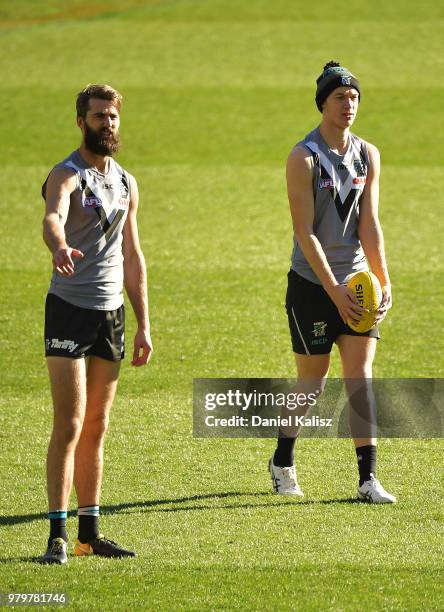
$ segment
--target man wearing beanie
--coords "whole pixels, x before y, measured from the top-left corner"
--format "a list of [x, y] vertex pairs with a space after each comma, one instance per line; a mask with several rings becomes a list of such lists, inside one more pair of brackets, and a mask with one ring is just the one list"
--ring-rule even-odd
[[[322, 117], [320, 124], [292, 148], [287, 164], [287, 185], [294, 232], [294, 245], [286, 299], [286, 306], [298, 376], [298, 391], [307, 393], [325, 387], [333, 342], [338, 346], [351, 409], [350, 426], [356, 451], [359, 472], [358, 499], [373, 503], [394, 503], [397, 499], [385, 490], [376, 478], [376, 435], [373, 421], [368, 429], [358, 429], [352, 415], [356, 402], [369, 413], [374, 406], [374, 398], [369, 385], [379, 332], [377, 325], [366, 333], [357, 333], [345, 322], [359, 319], [364, 311], [346, 284], [355, 273], [371, 269], [381, 284], [383, 296], [377, 312], [377, 324], [383, 320], [392, 304], [390, 281], [385, 257], [383, 233], [378, 218], [380, 159], [378, 148], [349, 132], [358, 112], [361, 95], [360, 82], [348, 69], [333, 61], [325, 65], [317, 81], [315, 100]], [[294, 449], [299, 429], [280, 431], [276, 451], [268, 463], [275, 493], [283, 495], [303, 495], [297, 481], [294, 459]]]

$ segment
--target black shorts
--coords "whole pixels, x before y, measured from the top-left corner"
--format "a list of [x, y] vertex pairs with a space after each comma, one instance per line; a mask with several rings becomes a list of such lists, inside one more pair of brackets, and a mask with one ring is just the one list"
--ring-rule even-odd
[[334, 342], [338, 336], [342, 334], [356, 336], [362, 336], [380, 338], [379, 330], [377, 326], [364, 333], [356, 332], [343, 322], [335, 305], [322, 286], [311, 282], [302, 277], [292, 270], [288, 274], [288, 286], [286, 298], [286, 307], [292, 341], [293, 351], [300, 354], [313, 355], [330, 353]]
[[46, 299], [45, 318], [45, 356], [59, 356], [77, 359], [90, 355], [94, 355], [110, 361], [118, 361], [124, 358], [124, 332], [125, 314], [123, 305], [116, 310], [108, 311], [81, 308], [70, 303], [49, 292]]

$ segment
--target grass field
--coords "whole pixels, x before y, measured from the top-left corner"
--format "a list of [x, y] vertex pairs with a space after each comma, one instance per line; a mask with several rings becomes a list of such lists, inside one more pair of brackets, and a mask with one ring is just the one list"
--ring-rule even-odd
[[[266, 465], [274, 445], [272, 440], [201, 440], [192, 438], [192, 381], [194, 377], [289, 377], [295, 374], [283, 303], [291, 245], [291, 227], [285, 188], [284, 165], [290, 147], [320, 121], [314, 102], [314, 82], [326, 60], [338, 59], [358, 75], [363, 88], [361, 110], [353, 130], [379, 147], [382, 157], [381, 212], [394, 291], [394, 308], [383, 325], [374, 372], [377, 377], [443, 377], [444, 313], [442, 250], [443, 180], [441, 123], [444, 22], [443, 4], [429, 1], [319, 2], [248, 0], [56, 1], [0, 0], [0, 71], [2, 75], [0, 168], [3, 188], [1, 319], [2, 364], [0, 425], [1, 521], [0, 592], [67, 591], [72, 609], [113, 610], [230, 610], [438, 610], [444, 607], [442, 584], [442, 440], [381, 440], [378, 475], [400, 501], [395, 507], [369, 507], [354, 503], [356, 468], [350, 440], [302, 440], [296, 460], [305, 499], [297, 503], [271, 495]], [[88, 82], [109, 82], [124, 93], [121, 163], [138, 178], [142, 201], [139, 221], [142, 244], [148, 261], [151, 309], [155, 355], [148, 369], [135, 371], [125, 362], [107, 440], [102, 523], [105, 534], [135, 547], [140, 557], [129, 562], [71, 558], [67, 568], [40, 567], [32, 559], [43, 551], [47, 535], [44, 463], [52, 418], [42, 339], [43, 306], [52, 264], [41, 238], [42, 203], [38, 191], [50, 168], [79, 144], [74, 112], [75, 94]], [[74, 516], [68, 522], [71, 545], [77, 532]], [[340, 375], [336, 354], [331, 375]], [[135, 320], [129, 316], [129, 338]]]

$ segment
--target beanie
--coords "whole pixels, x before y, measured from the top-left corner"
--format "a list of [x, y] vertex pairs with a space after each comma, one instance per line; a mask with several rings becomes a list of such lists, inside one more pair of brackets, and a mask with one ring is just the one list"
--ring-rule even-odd
[[343, 86], [350, 86], [357, 90], [359, 95], [359, 101], [361, 92], [359, 82], [357, 79], [347, 68], [337, 65], [338, 66], [330, 66], [327, 64], [325, 69], [316, 81], [317, 85], [315, 101], [318, 109], [322, 113], [322, 105], [325, 100], [334, 89]]

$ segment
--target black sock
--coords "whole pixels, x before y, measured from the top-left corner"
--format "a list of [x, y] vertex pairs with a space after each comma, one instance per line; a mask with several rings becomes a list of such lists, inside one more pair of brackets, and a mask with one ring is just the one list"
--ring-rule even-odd
[[48, 543], [55, 538], [62, 537], [66, 543], [67, 542], [66, 521], [67, 515], [67, 511], [56, 511], [48, 513], [48, 517], [50, 521], [50, 533]]
[[289, 467], [293, 465], [294, 461], [294, 449], [296, 438], [283, 437], [279, 437], [277, 443], [277, 447], [273, 457], [273, 461], [274, 465], [281, 467]]
[[361, 486], [365, 481], [370, 480], [370, 476], [372, 473], [376, 477], [376, 445], [368, 445], [355, 448], [358, 461], [359, 477], [359, 486]]
[[99, 521], [99, 506], [88, 506], [79, 508], [78, 509], [78, 517], [79, 521], [78, 532], [78, 538], [81, 543], [86, 543], [98, 537], [99, 533], [98, 523]]

